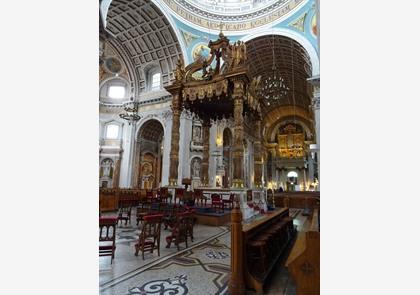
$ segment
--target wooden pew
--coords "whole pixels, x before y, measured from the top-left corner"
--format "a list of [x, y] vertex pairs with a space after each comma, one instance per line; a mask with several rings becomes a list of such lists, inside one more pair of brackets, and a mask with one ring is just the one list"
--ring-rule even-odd
[[118, 189], [104, 189], [102, 187], [99, 191], [99, 208], [101, 212], [112, 211], [114, 211], [118, 209]]
[[296, 242], [286, 262], [286, 267], [296, 283], [297, 291], [297, 295], [315, 295], [320, 294], [320, 248], [319, 215], [318, 209], [314, 209], [310, 226], [309, 231], [305, 232], [299, 232]]
[[260, 294], [262, 294], [264, 284], [275, 264], [282, 255], [291, 241], [293, 240], [294, 234], [290, 235], [286, 234], [283, 238], [285, 242], [284, 247], [277, 253], [275, 253], [275, 257], [268, 266], [266, 273], [259, 277], [255, 277], [252, 271], [253, 265], [249, 265], [247, 249], [248, 242], [259, 234], [289, 216], [289, 212], [288, 208], [281, 208], [249, 224], [242, 224], [242, 215], [239, 209], [234, 207], [231, 213], [231, 238], [232, 242], [231, 253], [231, 267], [232, 271], [229, 283], [229, 294], [245, 294], [245, 286], [255, 290]]

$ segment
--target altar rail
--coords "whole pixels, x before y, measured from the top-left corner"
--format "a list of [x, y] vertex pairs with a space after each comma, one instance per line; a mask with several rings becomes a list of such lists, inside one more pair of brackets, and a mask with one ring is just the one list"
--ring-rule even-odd
[[[320, 192], [282, 192], [280, 193], [274, 193], [274, 199], [276, 207], [284, 207], [302, 209], [310, 209], [319, 208]], [[269, 204], [272, 204], [272, 193], [268, 191], [267, 195]]]
[[[142, 199], [146, 198], [146, 189], [132, 189], [126, 188], [104, 189], [101, 188], [99, 191], [99, 208], [101, 212], [109, 211], [113, 211], [118, 210], [120, 203], [129, 204], [133, 206], [138, 204]], [[153, 190], [155, 195], [157, 190]]]

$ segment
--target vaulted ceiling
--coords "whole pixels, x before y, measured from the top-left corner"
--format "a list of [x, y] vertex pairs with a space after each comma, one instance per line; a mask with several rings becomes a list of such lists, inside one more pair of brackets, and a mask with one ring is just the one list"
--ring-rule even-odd
[[264, 105], [263, 109], [266, 114], [278, 106], [296, 106], [308, 110], [311, 102], [309, 92], [307, 79], [311, 76], [312, 69], [310, 59], [304, 48], [300, 44], [288, 37], [275, 35], [265, 35], [246, 42], [248, 55], [248, 59], [250, 63], [250, 73], [252, 77], [262, 75], [261, 85], [266, 78], [273, 73], [273, 48], [274, 50], [274, 61], [276, 69], [284, 80], [286, 85], [289, 89], [288, 94], [277, 101], [264, 101]]
[[122, 55], [126, 56], [135, 73], [137, 93], [145, 90], [146, 86], [146, 75], [148, 69], [156, 66], [161, 69], [162, 77], [162, 85], [167, 85], [173, 77], [173, 71], [176, 67], [177, 59], [182, 56], [180, 44], [173, 29], [166, 18], [159, 9], [149, 0], [113, 0], [108, 11], [106, 29], [116, 38], [111, 42], [119, 49], [124, 51]]
[[154, 119], [148, 121], [140, 128], [139, 132], [138, 137], [140, 140], [144, 140], [144, 139], [157, 142], [162, 140], [162, 138], [164, 134], [164, 130], [162, 124], [158, 121]]

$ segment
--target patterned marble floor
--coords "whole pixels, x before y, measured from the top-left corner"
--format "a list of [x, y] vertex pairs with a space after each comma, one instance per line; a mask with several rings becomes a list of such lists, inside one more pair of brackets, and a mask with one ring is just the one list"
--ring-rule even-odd
[[[174, 294], [212, 295], [227, 294], [227, 286], [230, 273], [230, 232], [227, 227], [217, 227], [197, 225], [195, 229], [196, 239], [191, 246], [178, 252], [174, 246], [168, 249], [161, 245], [161, 257], [157, 257], [157, 254], [148, 254], [144, 262], [140, 256], [134, 257], [134, 245], [138, 232], [138, 228], [130, 226], [119, 228], [117, 232], [118, 239], [117, 248], [117, 254], [112, 265], [110, 263], [110, 258], [106, 257], [100, 261], [100, 295], [113, 295]], [[279, 262], [266, 284], [264, 294], [292, 295], [296, 294], [295, 287], [285, 267]], [[301, 210], [291, 210], [290, 215], [295, 216], [295, 224], [298, 228], [305, 224], [306, 217], [301, 215]], [[256, 293], [247, 289], [246, 295], [252, 295]], [[163, 236], [169, 233], [163, 230]]]

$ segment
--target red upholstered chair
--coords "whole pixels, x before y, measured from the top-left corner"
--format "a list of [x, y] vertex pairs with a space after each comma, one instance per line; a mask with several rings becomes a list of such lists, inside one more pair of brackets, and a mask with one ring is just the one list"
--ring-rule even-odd
[[196, 207], [197, 206], [200, 204], [201, 207], [203, 207], [203, 201], [204, 203], [204, 207], [206, 207], [207, 199], [204, 195], [203, 192], [203, 190], [199, 189], [195, 189], [193, 195], [194, 199], [194, 203]]
[[146, 190], [146, 197], [148, 202], [152, 202], [153, 196], [154, 198], [153, 194], [153, 191], [151, 190]]
[[121, 221], [121, 225], [123, 220], [124, 221], [126, 226], [128, 222], [129, 223], [131, 224], [131, 206], [127, 206], [129, 207], [120, 207], [118, 211], [118, 221]]
[[233, 209], [233, 205], [234, 197], [235, 196], [234, 193], [230, 193], [229, 198], [230, 199], [223, 199], [223, 202], [225, 205], [226, 203], [229, 209]]
[[224, 211], [224, 204], [222, 199], [220, 195], [218, 194], [212, 194], [211, 197], [211, 208], [214, 208], [217, 213], [220, 209], [223, 213]]
[[[182, 202], [184, 198], [184, 193], [185, 189], [183, 188], [175, 188], [175, 191], [174, 204], [180, 204], [181, 200]], [[177, 200], [178, 198], [178, 202]]]
[[116, 247], [115, 243], [117, 223], [118, 221], [117, 217], [100, 217], [99, 220], [99, 256], [111, 256], [111, 265], [114, 258]]
[[158, 256], [160, 256], [160, 238], [162, 218], [164, 216], [161, 214], [154, 215], [148, 215], [144, 217], [144, 221], [142, 229], [138, 241], [135, 245], [135, 255], [138, 256], [138, 252], [141, 251], [143, 260], [144, 260], [144, 252], [150, 250], [150, 253], [154, 253], [153, 252], [156, 248], [158, 252]]
[[188, 237], [190, 237], [193, 242], [193, 232], [194, 220], [193, 213], [187, 211], [177, 215], [176, 223], [172, 229], [171, 235], [167, 236], [166, 239], [167, 244], [166, 248], [170, 248], [173, 241], [177, 247], [178, 251], [180, 250], [179, 243], [185, 242], [187, 249], [188, 247]]
[[163, 187], [159, 189], [158, 194], [159, 197], [161, 202], [164, 203], [168, 203], [168, 196], [169, 198], [168, 192], [168, 188], [164, 187]]

